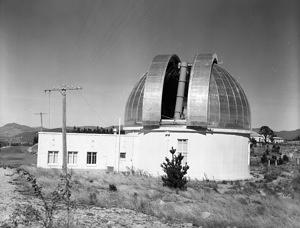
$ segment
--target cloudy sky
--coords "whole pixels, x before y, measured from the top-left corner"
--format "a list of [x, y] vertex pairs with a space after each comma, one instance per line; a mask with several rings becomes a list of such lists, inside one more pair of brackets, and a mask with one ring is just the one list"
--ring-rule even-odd
[[63, 84], [83, 86], [83, 90], [68, 92], [67, 103], [68, 125], [94, 125], [105, 126], [117, 123], [119, 116], [123, 119], [126, 100], [135, 83], [148, 69], [153, 57], [158, 54], [178, 54], [181, 59], [191, 63], [196, 53], [215, 52], [223, 63], [222, 67], [231, 73], [243, 87], [250, 103], [252, 114], [252, 127], [267, 125], [276, 130], [292, 130], [300, 127], [300, 1], [282, 1], [272, 0], [261, 1], [229, 0], [185, 1], [166, 0], [156, 1], [123, 0], [0, 0], [0, 125], [12, 122], [34, 126], [40, 125], [39, 116], [33, 113], [46, 112], [45, 126], [56, 127], [61, 125], [61, 95], [53, 92], [50, 97], [50, 114], [49, 110], [49, 96], [42, 91]]

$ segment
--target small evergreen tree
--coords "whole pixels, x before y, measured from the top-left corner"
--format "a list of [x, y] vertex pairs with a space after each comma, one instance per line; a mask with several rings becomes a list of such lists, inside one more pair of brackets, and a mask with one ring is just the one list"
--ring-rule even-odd
[[177, 156], [175, 153], [176, 151], [177, 150], [172, 147], [170, 151], [172, 155], [172, 159], [167, 158], [166, 156], [165, 160], [166, 161], [161, 164], [161, 166], [166, 174], [166, 175], [162, 176], [163, 186], [167, 186], [171, 188], [178, 188], [184, 190], [186, 189], [186, 186], [187, 180], [185, 176], [189, 167], [187, 164], [183, 165], [182, 164], [183, 157], [181, 153], [180, 152]]

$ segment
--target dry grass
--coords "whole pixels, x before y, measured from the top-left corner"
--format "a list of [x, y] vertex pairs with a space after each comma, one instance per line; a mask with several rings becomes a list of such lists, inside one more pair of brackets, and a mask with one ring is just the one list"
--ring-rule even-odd
[[[268, 183], [264, 182], [246, 182], [248, 181], [221, 183], [195, 181], [189, 181], [187, 191], [178, 191], [162, 186], [162, 179], [140, 175], [128, 175], [109, 173], [102, 171], [92, 170], [90, 171], [72, 171], [72, 178], [73, 182], [72, 193], [72, 197], [78, 204], [85, 205], [93, 205], [101, 207], [116, 207], [132, 209], [170, 221], [188, 222], [198, 226], [211, 227], [224, 227], [228, 226], [245, 227], [298, 227], [300, 223], [300, 199], [296, 196], [294, 199], [290, 198], [280, 198], [271, 191], [267, 191]], [[57, 184], [59, 174], [60, 170], [41, 169], [32, 167], [24, 167], [29, 171], [36, 176], [40, 184], [44, 187], [47, 192], [51, 192]], [[112, 184], [117, 187], [117, 191], [110, 191], [108, 186]], [[299, 187], [300, 178], [293, 182], [295, 186]], [[209, 212], [210, 216], [206, 219], [203, 212]], [[266, 195], [260, 193], [260, 190], [266, 192]]]
[[0, 151], [0, 167], [11, 167], [13, 168], [18, 167], [22, 165], [36, 165], [36, 154], [32, 154], [27, 151], [27, 149], [30, 147], [26, 146], [10, 146], [12, 147], [1, 148]]

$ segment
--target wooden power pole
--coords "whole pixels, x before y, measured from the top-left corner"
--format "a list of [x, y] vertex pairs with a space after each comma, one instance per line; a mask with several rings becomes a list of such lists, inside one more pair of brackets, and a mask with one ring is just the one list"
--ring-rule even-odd
[[56, 91], [60, 92], [62, 96], [62, 115], [63, 113], [62, 122], [62, 142], [63, 160], [62, 168], [64, 171], [66, 175], [67, 173], [67, 151], [66, 132], [66, 99], [67, 91], [70, 90], [79, 90], [83, 88], [81, 87], [76, 87], [64, 85], [63, 86], [58, 88], [48, 89], [44, 90], [45, 93], [49, 92]]
[[43, 131], [43, 115], [46, 115], [48, 113], [39, 112], [41, 113], [33, 113], [36, 115], [40, 115], [41, 127], [41, 131]]

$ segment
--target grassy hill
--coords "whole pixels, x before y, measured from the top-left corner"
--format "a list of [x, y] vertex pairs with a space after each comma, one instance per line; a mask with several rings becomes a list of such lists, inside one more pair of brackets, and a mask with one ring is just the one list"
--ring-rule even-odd
[[5, 125], [1, 127], [0, 128], [0, 137], [7, 138], [12, 137], [25, 132], [33, 132], [37, 131], [37, 128], [30, 127], [25, 125], [21, 125], [16, 123], [10, 123]]
[[283, 138], [287, 140], [292, 140], [299, 136], [300, 136], [300, 129], [296, 129], [298, 130], [290, 131], [283, 131], [275, 132], [276, 135]]

